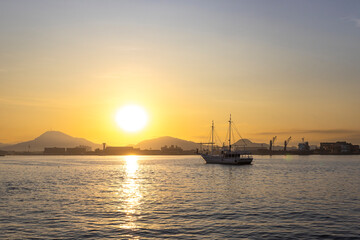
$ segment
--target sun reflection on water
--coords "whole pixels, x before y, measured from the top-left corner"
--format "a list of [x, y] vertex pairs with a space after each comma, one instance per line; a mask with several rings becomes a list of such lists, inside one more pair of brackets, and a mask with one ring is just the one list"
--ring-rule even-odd
[[138, 157], [134, 155], [128, 155], [130, 156], [125, 156], [126, 166], [126, 171], [127, 175], [135, 175], [138, 168], [138, 162], [137, 164], [138, 158]]
[[121, 228], [129, 229], [133, 229], [137, 227], [135, 223], [139, 216], [140, 200], [142, 197], [139, 187], [137, 170], [138, 170], [138, 156], [125, 156], [125, 176], [123, 184], [120, 190], [121, 197], [123, 204], [122, 206], [119, 206], [121, 212], [125, 213], [125, 219], [124, 224], [121, 225]]

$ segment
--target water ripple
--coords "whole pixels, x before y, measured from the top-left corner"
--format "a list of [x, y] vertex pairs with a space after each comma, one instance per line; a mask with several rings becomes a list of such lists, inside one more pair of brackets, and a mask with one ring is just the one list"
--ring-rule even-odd
[[160, 238], [183, 239], [299, 239], [359, 239], [360, 233], [360, 160], [358, 156], [316, 156], [300, 157], [292, 156], [291, 160], [285, 157], [256, 157], [253, 166], [235, 166], [207, 165], [197, 156], [146, 156], [136, 157], [46, 156], [8, 156], [0, 160], [0, 239], [152, 239]]

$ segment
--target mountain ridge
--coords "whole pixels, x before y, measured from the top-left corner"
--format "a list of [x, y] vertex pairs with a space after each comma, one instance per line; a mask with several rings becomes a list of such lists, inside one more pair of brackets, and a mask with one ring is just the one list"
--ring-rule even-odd
[[[92, 147], [92, 151], [97, 148], [102, 148], [101, 144], [94, 143], [84, 138], [73, 137], [69, 135], [59, 131], [47, 131], [32, 140], [22, 142], [15, 144], [0, 144], [0, 149], [7, 151], [18, 151], [22, 152], [27, 151], [36, 152], [43, 151], [45, 147], [64, 147], [66, 148], [75, 147], [80, 145]], [[169, 136], [160, 137], [149, 139], [144, 140], [132, 146], [136, 148], [140, 148], [142, 150], [159, 150], [163, 147], [172, 145], [180, 147], [184, 150], [194, 150], [200, 148], [200, 144], [195, 142]], [[233, 145], [240, 147], [245, 146], [250, 149], [269, 148], [269, 145], [265, 143], [255, 143], [248, 139], [241, 139], [236, 142]], [[278, 150], [283, 149], [283, 146], [274, 146], [273, 150]]]
[[63, 147], [67, 148], [74, 147], [81, 145], [88, 146], [92, 148], [92, 149], [101, 147], [101, 145], [92, 142], [82, 138], [73, 137], [62, 132], [58, 131], [48, 131], [31, 140], [3, 147], [1, 149], [9, 151], [43, 151], [45, 147]]

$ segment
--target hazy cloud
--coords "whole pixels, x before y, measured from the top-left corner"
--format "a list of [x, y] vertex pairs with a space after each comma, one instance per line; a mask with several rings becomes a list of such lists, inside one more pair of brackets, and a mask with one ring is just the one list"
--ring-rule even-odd
[[313, 130], [309, 129], [311, 130], [293, 130], [274, 132], [260, 132], [255, 134], [260, 135], [265, 135], [290, 134], [360, 134], [360, 132], [359, 130], [341, 129], [333, 129], [317, 130]]
[[360, 27], [360, 19], [354, 19], [351, 21], [355, 22], [356, 26], [359, 27]]
[[0, 97], [0, 105], [12, 105], [30, 107], [36, 107], [59, 108], [63, 108], [64, 106], [64, 104], [60, 105], [47, 99], [29, 98], [16, 98], [4, 97]]
[[360, 133], [359, 133], [349, 136], [349, 140], [355, 143], [359, 144], [360, 142]]
[[[308, 138], [312, 139], [311, 135], [312, 136], [321, 135], [320, 140], [323, 141], [329, 142], [344, 141], [350, 142], [354, 144], [360, 144], [360, 130], [342, 129], [324, 129], [320, 130], [308, 129], [297, 129], [293, 130], [281, 131], [261, 132], [255, 133], [255, 135], [272, 137], [273, 136], [293, 136], [295, 141], [296, 136], [308, 137]], [[312, 143], [317, 143], [318, 140], [319, 142], [319, 137], [315, 139]]]
[[349, 22], [356, 23], [354, 24], [358, 27], [360, 27], [360, 18], [348, 17], [347, 17], [343, 19]]

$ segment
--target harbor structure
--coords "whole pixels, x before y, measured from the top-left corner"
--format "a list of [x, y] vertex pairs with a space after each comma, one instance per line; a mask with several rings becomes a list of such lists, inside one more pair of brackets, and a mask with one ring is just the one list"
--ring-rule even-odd
[[348, 154], [359, 153], [359, 145], [354, 145], [345, 141], [340, 141], [336, 142], [326, 142], [320, 143], [320, 152], [323, 154]]
[[44, 148], [44, 154], [47, 155], [65, 155], [66, 153], [66, 148], [52, 147], [48, 147]]
[[309, 142], [302, 142], [298, 144], [298, 149], [301, 153], [302, 152], [310, 151], [310, 147]]
[[139, 148], [135, 148], [130, 146], [131, 147], [114, 147], [108, 146], [108, 148], [107, 146], [103, 152], [103, 154], [108, 155], [135, 155], [140, 153], [140, 149]]

